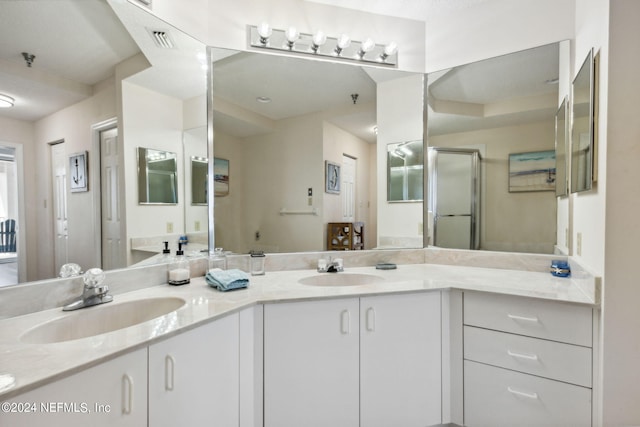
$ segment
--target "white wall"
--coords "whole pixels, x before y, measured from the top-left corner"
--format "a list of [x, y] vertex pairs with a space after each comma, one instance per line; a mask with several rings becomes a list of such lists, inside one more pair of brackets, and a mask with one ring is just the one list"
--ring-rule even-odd
[[[173, 223], [173, 234], [184, 233], [184, 205], [185, 199], [184, 186], [181, 181], [184, 177], [184, 156], [182, 148], [183, 114], [183, 104], [181, 100], [161, 94], [125, 81], [122, 85], [123, 134], [124, 170], [126, 186], [125, 190], [126, 206], [127, 242], [128, 265], [132, 262], [130, 247], [132, 237], [150, 237], [168, 234], [167, 223]], [[137, 169], [137, 147], [149, 148], [177, 153], [178, 205], [142, 205], [138, 204]]]
[[[26, 249], [20, 255], [25, 257], [19, 259], [20, 267], [25, 277], [18, 278], [22, 281], [30, 281], [38, 279], [37, 270], [38, 261], [36, 255], [30, 256], [28, 255], [35, 252], [35, 247], [39, 244], [37, 219], [36, 214], [38, 203], [35, 189], [36, 183], [36, 176], [33, 172], [33, 167], [35, 160], [35, 139], [33, 123], [6, 118], [0, 118], [0, 144], [5, 143], [16, 144], [22, 146], [23, 166], [23, 174], [22, 189], [21, 195], [24, 205], [24, 224], [18, 224], [18, 232], [23, 234], [24, 241]], [[20, 240], [17, 245], [22, 245]]]
[[467, 147], [480, 144], [485, 146], [482, 162], [483, 174], [480, 226], [480, 248], [486, 250], [534, 253], [553, 253], [556, 236], [556, 202], [555, 191], [509, 193], [508, 159], [510, 154], [524, 152], [554, 150], [554, 121], [551, 119], [544, 122], [430, 137], [430, 147]]
[[379, 83], [377, 87], [377, 108], [378, 128], [377, 151], [377, 171], [381, 171], [377, 184], [377, 237], [378, 245], [387, 245], [388, 240], [399, 241], [410, 241], [409, 246], [422, 247], [422, 235], [421, 230], [423, 219], [423, 203], [387, 203], [387, 183], [386, 176], [387, 144], [423, 139], [423, 75], [413, 75], [411, 76]]
[[[112, 79], [97, 86], [92, 97], [59, 111], [34, 123], [36, 146], [34, 167], [26, 169], [32, 173], [37, 170], [36, 186], [37, 210], [36, 215], [38, 235], [35, 247], [29, 247], [30, 254], [37, 259], [37, 279], [51, 278], [57, 276], [54, 266], [53, 246], [54, 236], [52, 213], [52, 191], [50, 153], [48, 144], [55, 141], [64, 140], [67, 155], [88, 150], [88, 169], [98, 167], [99, 154], [94, 151], [91, 129], [92, 125], [114, 117], [117, 113], [115, 84]], [[100, 255], [94, 238], [100, 231], [100, 224], [95, 224], [95, 218], [99, 216], [94, 198], [98, 183], [90, 179], [95, 176], [90, 173], [89, 192], [67, 193], [68, 217], [68, 261], [78, 263], [84, 270], [101, 264]]]
[[[365, 248], [369, 249], [375, 246], [375, 241], [368, 238], [368, 231], [378, 227], [369, 214], [375, 207], [370, 198], [371, 194], [369, 188], [371, 175], [376, 175], [375, 169], [370, 170], [370, 152], [376, 150], [376, 145], [368, 143], [332, 124], [325, 121], [323, 125], [324, 160], [329, 160], [335, 163], [341, 164], [343, 154], [355, 158], [357, 163], [355, 197], [355, 222], [365, 222]], [[325, 224], [332, 222], [342, 222], [342, 194], [337, 195], [324, 192], [323, 219]], [[325, 226], [323, 231], [324, 241], [326, 242], [327, 227]], [[326, 249], [326, 243], [320, 248]]]
[[637, 22], [640, 12], [640, 2], [633, 0], [616, 0], [609, 3], [609, 35], [606, 58], [600, 65], [607, 68], [605, 77], [606, 98], [602, 100], [600, 119], [605, 117], [608, 124], [605, 130], [607, 142], [606, 165], [606, 231], [604, 248], [603, 319], [602, 325], [603, 345], [602, 357], [603, 395], [603, 424], [607, 426], [640, 425], [640, 370], [638, 366], [638, 352], [640, 348], [640, 311], [637, 306], [640, 301], [640, 289], [637, 278], [638, 251], [637, 244], [640, 239], [640, 228], [638, 224], [638, 212], [640, 208], [640, 170], [637, 165], [640, 160], [640, 128], [638, 100], [640, 96], [640, 86], [637, 82], [640, 69], [640, 57], [637, 53], [637, 42], [640, 38], [640, 28]]

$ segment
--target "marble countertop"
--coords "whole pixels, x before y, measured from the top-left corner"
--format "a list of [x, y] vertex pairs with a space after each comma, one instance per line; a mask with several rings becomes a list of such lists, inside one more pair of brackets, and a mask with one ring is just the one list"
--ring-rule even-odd
[[[223, 293], [209, 287], [203, 277], [192, 278], [190, 284], [176, 287], [161, 285], [116, 295], [111, 303], [67, 313], [57, 308], [0, 320], [0, 375], [9, 373], [15, 377], [15, 385], [0, 392], [0, 397], [6, 399], [134, 350], [224, 316], [258, 304], [325, 298], [355, 297], [393, 293], [454, 289], [490, 292], [597, 306], [596, 298], [577, 284], [577, 279], [554, 277], [548, 273], [430, 264], [399, 265], [396, 270], [377, 270], [373, 267], [346, 268], [340, 275], [353, 273], [377, 275], [382, 279], [372, 284], [349, 286], [320, 286], [300, 284], [299, 280], [305, 277], [332, 273], [318, 273], [314, 270], [302, 270], [270, 272], [263, 276], [251, 276], [249, 288]], [[19, 338], [27, 331], [45, 322], [68, 316], [77, 316], [79, 323], [86, 312], [128, 301], [158, 297], [179, 297], [186, 301], [185, 305], [173, 312], [137, 325], [91, 337], [50, 344], [26, 344]]]

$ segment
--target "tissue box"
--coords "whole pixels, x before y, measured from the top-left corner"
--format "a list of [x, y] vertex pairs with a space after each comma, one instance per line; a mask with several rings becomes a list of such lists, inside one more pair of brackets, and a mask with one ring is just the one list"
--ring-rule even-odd
[[551, 274], [557, 277], [566, 277], [570, 276], [571, 272], [570, 267], [567, 261], [561, 260], [555, 260], [551, 262], [550, 270]]

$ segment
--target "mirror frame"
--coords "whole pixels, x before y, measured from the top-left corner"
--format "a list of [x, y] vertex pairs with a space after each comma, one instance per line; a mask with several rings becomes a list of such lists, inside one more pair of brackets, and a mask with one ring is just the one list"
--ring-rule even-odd
[[[137, 155], [137, 163], [138, 167], [137, 171], [138, 189], [138, 204], [143, 205], [178, 205], [178, 168], [177, 153], [153, 148], [137, 147], [136, 151]], [[162, 175], [169, 175], [170, 179], [172, 196], [171, 200], [161, 200], [157, 201], [151, 200], [150, 192], [150, 173], [151, 169], [147, 160], [148, 152], [151, 150], [161, 153], [166, 153], [172, 156], [163, 161], [172, 161], [173, 165], [173, 171], [165, 170], [161, 170]]]
[[568, 97], [565, 96], [555, 116], [555, 139], [556, 161], [556, 196], [560, 197], [569, 195], [569, 182], [567, 173], [568, 169], [568, 159], [567, 155], [569, 146], [569, 138], [570, 134], [569, 123]]
[[[588, 54], [581, 66], [572, 83], [571, 129], [571, 149], [570, 154], [571, 158], [570, 169], [571, 173], [570, 182], [570, 192], [575, 193], [587, 191], [591, 190], [594, 179], [594, 165], [595, 161], [594, 150], [594, 61], [594, 54], [593, 49], [590, 49]], [[577, 114], [576, 91], [577, 84], [583, 80], [588, 81], [588, 121], [587, 128], [588, 132], [587, 151], [585, 159], [586, 163], [585, 168], [586, 177], [584, 179], [584, 185], [580, 185], [578, 174], [581, 148], [580, 143], [580, 136], [579, 129], [576, 128], [576, 118]]]

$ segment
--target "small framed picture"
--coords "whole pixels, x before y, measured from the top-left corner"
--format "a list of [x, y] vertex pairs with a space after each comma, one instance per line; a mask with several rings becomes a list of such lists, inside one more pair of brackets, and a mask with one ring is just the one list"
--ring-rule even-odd
[[556, 165], [555, 150], [548, 150], [546, 151], [532, 152], [509, 154], [509, 192], [551, 191], [555, 191], [556, 179]]
[[83, 192], [88, 191], [88, 151], [77, 153], [69, 155], [69, 168], [70, 190], [72, 192]]
[[325, 161], [325, 190], [327, 193], [340, 194], [340, 185], [341, 181], [340, 172], [340, 165], [336, 163], [329, 161]]

